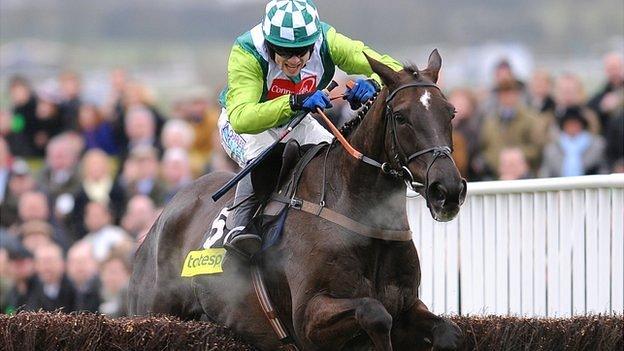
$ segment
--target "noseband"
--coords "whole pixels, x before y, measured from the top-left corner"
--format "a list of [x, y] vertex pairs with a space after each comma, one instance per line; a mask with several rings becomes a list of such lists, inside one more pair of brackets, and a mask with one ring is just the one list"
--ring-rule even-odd
[[[450, 146], [435, 146], [424, 149], [407, 156], [401, 147], [398, 137], [397, 130], [397, 121], [390, 104], [398, 92], [407, 88], [431, 87], [440, 90], [438, 86], [432, 83], [420, 82], [414, 82], [399, 86], [386, 97], [385, 102], [384, 118], [387, 131], [389, 123], [391, 128], [392, 142], [391, 150], [393, 162], [385, 162], [382, 164], [366, 156], [362, 156], [362, 161], [379, 168], [385, 173], [397, 178], [403, 179], [408, 188], [415, 190], [424, 187], [425, 193], [425, 199], [428, 200], [429, 176], [430, 170], [437, 159], [441, 157], [447, 157], [454, 163], [451, 154], [452, 150]], [[413, 175], [407, 166], [410, 162], [419, 157], [432, 152], [432, 157], [427, 166], [425, 176], [425, 184], [415, 181]]]

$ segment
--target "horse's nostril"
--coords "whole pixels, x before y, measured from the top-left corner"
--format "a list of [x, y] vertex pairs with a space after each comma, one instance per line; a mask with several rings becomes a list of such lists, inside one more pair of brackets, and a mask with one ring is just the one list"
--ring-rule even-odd
[[461, 188], [459, 200], [460, 205], [462, 205], [464, 203], [467, 193], [467, 181], [463, 178], [462, 177], [461, 184]]
[[435, 182], [429, 186], [429, 193], [431, 200], [435, 201], [440, 203], [440, 205], [444, 205], [445, 200], [446, 202], [447, 191], [445, 187], [440, 183], [439, 182]]

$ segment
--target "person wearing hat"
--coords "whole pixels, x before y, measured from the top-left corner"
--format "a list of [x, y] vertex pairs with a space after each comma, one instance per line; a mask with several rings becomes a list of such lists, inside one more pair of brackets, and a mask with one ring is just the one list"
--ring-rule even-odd
[[[365, 55], [383, 63], [397, 71], [403, 66], [388, 55], [381, 55], [361, 42], [353, 40], [337, 32], [335, 28], [321, 21], [316, 6], [312, 0], [274, 0], [266, 4], [263, 21], [236, 39], [229, 57], [227, 86], [220, 95], [220, 103], [223, 108], [218, 124], [222, 145], [230, 157], [242, 166], [257, 156], [277, 139], [281, 131], [298, 112], [313, 112], [331, 107], [329, 99], [322, 91], [331, 81], [337, 66], [348, 74], [358, 74], [368, 77], [357, 80], [354, 87], [346, 92], [346, 98], [354, 109], [371, 98], [380, 88], [381, 80], [372, 70]], [[228, 236], [226, 248], [247, 259], [260, 248], [261, 237], [245, 228], [258, 205], [249, 175], [237, 184], [235, 203], [243, 199], [249, 199], [235, 209], [233, 215], [235, 227]], [[289, 139], [295, 139], [301, 144], [315, 144], [332, 141], [333, 136], [309, 115], [289, 134]]]
[[499, 169], [500, 152], [505, 148], [516, 147], [521, 149], [533, 170], [537, 169], [541, 154], [541, 149], [543, 145], [543, 134], [539, 130], [540, 125], [538, 118], [522, 103], [522, 87], [516, 79], [508, 79], [500, 82], [494, 90], [497, 96], [497, 107], [485, 118], [480, 138], [480, 145], [485, 163], [491, 172]]
[[573, 108], [566, 111], [559, 121], [561, 132], [556, 140], [545, 147], [543, 160], [539, 175], [543, 177], [579, 176], [600, 173], [604, 166], [604, 158], [605, 142], [603, 138], [588, 131], [589, 123], [584, 117], [583, 112], [580, 108]]
[[19, 241], [15, 245], [5, 246], [8, 253], [8, 267], [11, 274], [11, 279], [12, 287], [9, 291], [6, 297], [6, 303], [2, 312], [8, 314], [12, 314], [24, 306], [27, 302], [37, 282], [34, 269], [33, 255]]

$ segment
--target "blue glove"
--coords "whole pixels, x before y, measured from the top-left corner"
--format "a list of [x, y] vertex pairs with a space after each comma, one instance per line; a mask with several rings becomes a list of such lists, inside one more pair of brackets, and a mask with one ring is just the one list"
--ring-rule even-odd
[[309, 112], [316, 112], [317, 108], [323, 109], [333, 107], [328, 97], [321, 91], [317, 90], [317, 91], [309, 93], [301, 94], [295, 94], [291, 95], [290, 100], [290, 106], [293, 111], [302, 110]]
[[352, 109], [356, 109], [360, 107], [362, 103], [368, 101], [380, 89], [378, 84], [375, 80], [371, 79], [365, 79], [360, 78], [356, 82], [353, 88], [348, 89], [345, 93], [345, 98], [350, 104]]

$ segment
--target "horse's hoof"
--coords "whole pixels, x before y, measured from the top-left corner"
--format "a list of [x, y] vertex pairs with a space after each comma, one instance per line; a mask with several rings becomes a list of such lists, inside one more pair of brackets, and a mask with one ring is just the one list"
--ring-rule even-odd
[[456, 350], [462, 345], [463, 334], [460, 328], [452, 321], [443, 317], [443, 320], [434, 326], [432, 331], [433, 333], [433, 350], [438, 350], [442, 351], [451, 350]]

